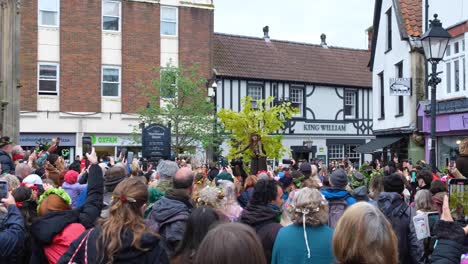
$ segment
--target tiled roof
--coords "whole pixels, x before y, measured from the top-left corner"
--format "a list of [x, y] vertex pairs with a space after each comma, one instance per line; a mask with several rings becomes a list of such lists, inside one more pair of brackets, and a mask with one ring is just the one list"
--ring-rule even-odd
[[367, 50], [331, 47], [325, 48], [319, 45], [273, 40], [266, 41], [266, 39], [214, 33], [214, 67], [220, 76], [284, 81], [301, 82], [321, 84], [351, 86], [372, 88], [371, 74], [367, 66], [371, 52]]
[[422, 26], [423, 22], [422, 17], [422, 0], [400, 0], [401, 11], [405, 24], [405, 26], [408, 36], [418, 37], [422, 35]]

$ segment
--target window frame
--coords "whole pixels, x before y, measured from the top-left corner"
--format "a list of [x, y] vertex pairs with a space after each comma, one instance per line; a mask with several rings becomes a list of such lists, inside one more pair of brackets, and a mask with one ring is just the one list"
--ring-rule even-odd
[[[51, 1], [49, 0], [39, 0], [37, 8], [38, 8], [38, 18], [37, 16], [38, 21], [38, 25], [39, 27], [52, 28], [59, 28], [60, 26], [60, 0], [54, 0], [57, 4], [57, 11], [51, 10], [40, 9], [40, 5], [39, 1]], [[42, 13], [41, 11], [51, 12], [55, 12], [57, 13], [56, 20], [56, 25], [43, 25], [42, 22]]]
[[386, 31], [386, 52], [392, 50], [392, 8], [389, 8], [385, 13], [387, 17], [386, 22], [387, 20]]
[[[466, 82], [465, 63], [464, 38], [457, 38], [450, 41], [448, 45], [453, 47], [451, 54], [447, 52], [444, 58], [444, 72], [443, 70], [444, 75], [443, 80], [445, 87], [444, 95], [450, 96], [454, 96], [463, 95], [464, 91], [466, 91]], [[455, 52], [455, 47], [458, 46], [458, 53]], [[457, 63], [458, 65], [458, 76], [457, 73]], [[458, 82], [458, 90], [457, 87], [457, 80]]]
[[[160, 35], [166, 37], [178, 37], [178, 32], [179, 16], [178, 11], [179, 11], [178, 7], [172, 6], [161, 5], [160, 10]], [[161, 30], [162, 30], [162, 22], [173, 23], [175, 23], [175, 34], [173, 35], [163, 34]], [[165, 21], [163, 20], [163, 16], [162, 14], [164, 9], [175, 9], [175, 22], [173, 21]]]
[[[404, 114], [404, 97], [402, 96], [397, 96], [396, 105], [397, 105], [396, 112], [396, 117], [403, 116]], [[396, 77], [399, 78], [403, 78], [403, 61], [399, 62], [400, 63], [395, 64]]]
[[[101, 15], [101, 26], [102, 32], [116, 33], [120, 33], [121, 32], [122, 22], [122, 3], [121, 1], [113, 0], [102, 0]], [[118, 30], [110, 30], [104, 29], [104, 17], [115, 17], [113, 18], [117, 17], [115, 16], [104, 15], [104, 4], [108, 2], [111, 3], [118, 3], [119, 7], [118, 26]]]
[[[250, 96], [252, 99], [251, 104], [251, 108], [256, 109], [258, 108], [256, 104], [258, 100], [264, 99], [264, 84], [256, 82], [249, 82], [248, 81], [247, 86], [246, 96]], [[255, 99], [249, 92], [251, 88], [259, 88], [260, 90], [260, 98], [258, 99]]]
[[[121, 68], [120, 66], [110, 65], [102, 65], [101, 70], [101, 97], [104, 98], [121, 98], [121, 94], [122, 80]], [[118, 95], [116, 96], [103, 95], [104, 89], [104, 69], [117, 69], [119, 74], [118, 89]], [[110, 82], [106, 81], [106, 83], [116, 83], [114, 82]]]
[[[299, 113], [294, 116], [295, 117], [303, 117], [304, 109], [305, 108], [304, 101], [305, 92], [304, 91], [305, 87], [302, 85], [297, 85], [292, 84], [289, 88], [289, 101], [292, 103], [297, 103], [300, 105], [299, 109]], [[294, 102], [292, 99], [292, 90], [299, 91], [300, 91], [301, 99], [300, 97], [301, 101], [299, 102]]]
[[[358, 92], [357, 90], [345, 89], [344, 92], [343, 98], [344, 102], [344, 106], [343, 111], [344, 119], [357, 119], [358, 115]], [[346, 115], [346, 106], [348, 106], [347, 101], [347, 95], [348, 95], [351, 94], [354, 96], [354, 111], [351, 111], [355, 113], [352, 115]]]
[[[58, 96], [60, 95], [59, 91], [60, 85], [60, 67], [59, 63], [49, 62], [38, 62], [37, 67], [37, 94], [40, 96]], [[40, 89], [40, 79], [41, 81], [40, 74], [40, 67], [44, 65], [45, 66], [55, 66], [56, 68], [56, 80], [55, 78], [56, 84], [56, 93], [48, 92], [41, 92]]]
[[379, 104], [380, 102], [380, 115], [379, 120], [381, 120], [385, 119], [385, 88], [384, 75], [384, 71], [383, 71], [378, 74], [380, 90], [379, 99], [380, 99]]

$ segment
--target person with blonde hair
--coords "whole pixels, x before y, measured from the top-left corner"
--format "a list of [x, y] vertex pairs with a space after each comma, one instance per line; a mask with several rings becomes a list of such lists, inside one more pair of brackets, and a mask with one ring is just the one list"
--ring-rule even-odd
[[390, 223], [377, 207], [365, 202], [359, 202], [347, 209], [340, 219], [334, 231], [333, 240], [333, 252], [338, 264], [352, 264], [356, 263], [363, 264], [372, 264], [376, 263], [383, 264], [398, 264], [398, 241]]
[[235, 184], [233, 182], [224, 180], [219, 180], [219, 186], [222, 190], [224, 196], [221, 203], [220, 211], [232, 222], [237, 222], [239, 219], [243, 209], [237, 201], [237, 192]]
[[288, 263], [321, 263], [326, 264], [333, 263], [334, 259], [332, 251], [332, 244], [333, 230], [328, 225], [328, 203], [317, 189], [305, 187], [299, 190], [294, 197], [290, 208], [292, 217], [293, 224], [283, 228], [279, 231], [274, 244], [271, 263], [275, 264]]

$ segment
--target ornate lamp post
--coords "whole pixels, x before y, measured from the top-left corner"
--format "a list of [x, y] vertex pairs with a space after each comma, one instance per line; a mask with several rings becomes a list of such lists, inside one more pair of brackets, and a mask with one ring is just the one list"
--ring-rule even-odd
[[442, 27], [442, 23], [437, 19], [438, 15], [434, 13], [434, 19], [431, 21], [430, 28], [422, 35], [421, 40], [425, 55], [427, 60], [432, 66], [432, 71], [429, 77], [428, 83], [431, 87], [431, 137], [430, 160], [431, 168], [433, 172], [436, 172], [436, 155], [435, 151], [436, 139], [436, 90], [437, 84], [441, 82], [441, 79], [437, 75], [437, 65], [443, 58], [449, 41], [452, 36]]
[[[211, 156], [210, 160], [215, 161], [215, 151], [214, 140], [216, 137], [217, 130], [216, 123], [217, 122], [216, 117], [217, 110], [216, 101], [216, 95], [217, 83], [215, 78], [213, 81], [213, 82], [209, 88], [208, 86], [208, 97], [212, 99], [213, 101], [214, 106], [213, 115], [213, 137], [210, 148]], [[207, 159], [208, 161], [208, 157], [206, 157]]]

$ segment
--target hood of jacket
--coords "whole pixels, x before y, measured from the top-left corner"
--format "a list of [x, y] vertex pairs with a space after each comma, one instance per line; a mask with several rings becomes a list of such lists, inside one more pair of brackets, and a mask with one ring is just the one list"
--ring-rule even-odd
[[241, 222], [254, 227], [265, 223], [272, 222], [277, 222], [278, 215], [281, 215], [281, 211], [272, 207], [265, 205], [255, 205], [249, 204], [242, 212], [240, 220]]
[[379, 208], [384, 214], [388, 216], [393, 211], [398, 208], [403, 204], [404, 204], [404, 198], [399, 194], [395, 192], [381, 192], [377, 198], [377, 204]]
[[40, 243], [44, 245], [48, 245], [52, 242], [54, 237], [61, 232], [70, 224], [79, 222], [79, 210], [65, 210], [67, 211], [55, 212], [50, 212], [43, 216], [38, 218], [32, 223], [31, 228], [31, 233], [34, 238]]
[[188, 200], [184, 201], [175, 197], [165, 196], [153, 204], [153, 211], [152, 215], [154, 216], [154, 220], [161, 222], [165, 222], [181, 213], [181, 212], [185, 212], [189, 214], [192, 207]]
[[351, 205], [355, 203], [356, 203], [356, 199], [347, 191], [342, 189], [328, 188], [320, 190], [322, 194], [327, 200], [344, 199], [349, 204], [347, 205]]

